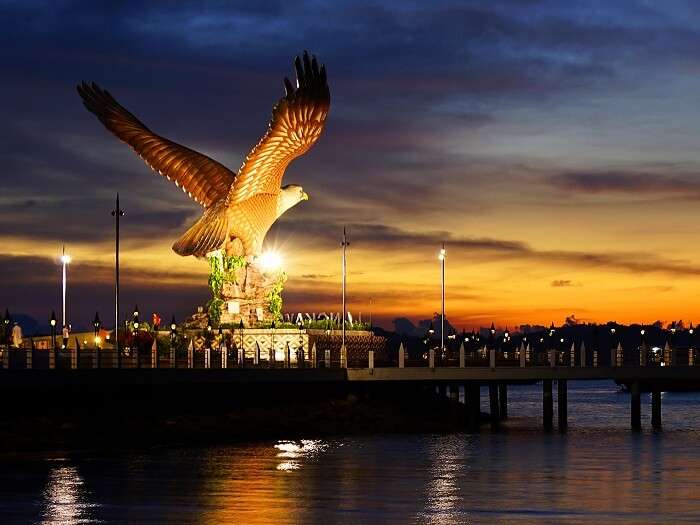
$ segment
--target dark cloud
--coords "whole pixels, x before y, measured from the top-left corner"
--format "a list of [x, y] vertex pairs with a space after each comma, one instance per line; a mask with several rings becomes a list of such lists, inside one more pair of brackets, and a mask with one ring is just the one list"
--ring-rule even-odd
[[656, 197], [667, 195], [673, 195], [695, 200], [700, 198], [700, 174], [678, 174], [620, 171], [606, 171], [602, 172], [572, 172], [559, 174], [549, 177], [548, 181], [555, 187], [564, 191], [596, 194], [609, 193], [620, 193], [632, 195], [650, 195]]
[[558, 279], [560, 280], [553, 280], [550, 284], [550, 286], [555, 287], [568, 287], [575, 286], [575, 284], [570, 280]]

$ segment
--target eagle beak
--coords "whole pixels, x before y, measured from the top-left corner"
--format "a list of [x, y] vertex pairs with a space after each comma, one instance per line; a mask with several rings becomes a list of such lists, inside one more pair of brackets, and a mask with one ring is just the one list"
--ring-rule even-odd
[[306, 192], [302, 192], [302, 196], [301, 199], [304, 200], [309, 200], [309, 196]]

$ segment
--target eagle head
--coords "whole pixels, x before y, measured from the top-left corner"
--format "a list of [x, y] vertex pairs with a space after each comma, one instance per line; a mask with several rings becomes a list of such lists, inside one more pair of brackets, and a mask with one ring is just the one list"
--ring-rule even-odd
[[291, 184], [282, 187], [278, 198], [277, 217], [281, 216], [286, 211], [300, 202], [304, 200], [308, 200], [309, 198], [308, 194], [304, 191], [302, 187], [298, 185]]

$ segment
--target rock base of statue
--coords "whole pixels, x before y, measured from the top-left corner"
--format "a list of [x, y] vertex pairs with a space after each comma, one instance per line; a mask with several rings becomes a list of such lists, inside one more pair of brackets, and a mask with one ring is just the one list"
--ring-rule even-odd
[[[220, 306], [219, 325], [238, 325], [242, 320], [245, 327], [255, 326], [261, 323], [272, 321], [274, 316], [270, 309], [271, 299], [276, 289], [284, 278], [284, 273], [280, 270], [272, 272], [262, 271], [257, 264], [253, 262], [237, 270], [233, 279], [224, 280], [220, 295], [223, 302]], [[185, 322], [188, 327], [206, 328], [209, 323], [209, 316], [206, 308], [199, 308], [197, 312]]]

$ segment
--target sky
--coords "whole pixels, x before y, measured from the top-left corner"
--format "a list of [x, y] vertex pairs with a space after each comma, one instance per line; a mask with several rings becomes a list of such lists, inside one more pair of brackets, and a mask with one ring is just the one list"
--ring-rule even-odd
[[425, 319], [440, 310], [439, 244], [446, 243], [446, 312], [455, 327], [560, 323], [571, 314], [580, 321], [644, 322], [700, 319], [699, 205], [700, 199], [700, 6], [691, 2], [609, 1], [323, 2], [41, 2], [0, 0], [0, 108], [0, 306], [44, 320], [61, 305], [59, 254], [64, 242], [75, 261], [69, 266], [68, 317], [74, 324], [89, 323], [97, 309], [106, 320], [113, 310], [113, 199], [118, 191], [126, 214], [122, 223], [122, 303], [126, 312], [137, 302], [141, 311], [182, 318], [207, 301], [207, 263], [173, 254], [170, 246], [200, 214], [199, 206], [149, 168], [84, 109], [74, 88], [80, 80], [97, 81], [156, 133], [213, 157], [235, 171], [265, 130], [273, 104], [283, 95], [283, 77], [293, 75], [293, 57], [308, 48], [327, 68], [332, 104], [325, 132], [313, 150], [289, 166], [283, 183], [301, 184], [311, 197], [285, 214], [269, 233], [265, 246], [282, 252], [289, 278], [284, 295], [286, 312], [340, 311], [341, 235], [344, 224], [350, 232], [348, 298], [350, 312], [390, 328], [393, 318]]

